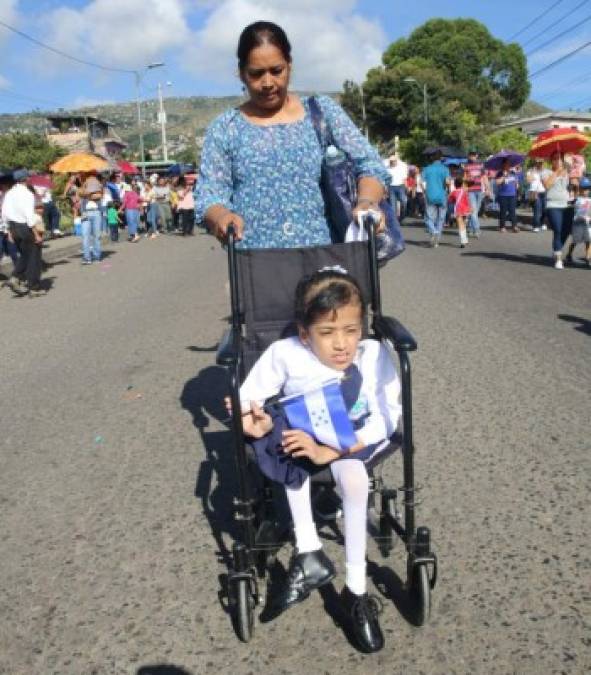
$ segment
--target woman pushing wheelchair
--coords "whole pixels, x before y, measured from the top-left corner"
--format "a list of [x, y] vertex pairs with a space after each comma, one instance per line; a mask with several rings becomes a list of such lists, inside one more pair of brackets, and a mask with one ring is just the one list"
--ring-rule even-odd
[[[229, 109], [214, 120], [209, 127], [204, 141], [199, 177], [196, 188], [196, 215], [218, 239], [225, 240], [229, 224], [234, 225], [239, 246], [245, 248], [288, 248], [329, 244], [331, 240], [320, 183], [323, 152], [315, 130], [311, 112], [311, 97], [302, 98], [288, 91], [291, 72], [291, 47], [284, 30], [272, 22], [260, 21], [246, 27], [240, 37], [237, 50], [239, 74], [249, 99], [238, 108]], [[357, 204], [354, 215], [361, 211], [374, 211], [378, 216], [378, 231], [385, 221], [379, 207], [390, 178], [377, 153], [339, 105], [327, 96], [317, 96], [315, 100], [335, 143], [353, 162], [357, 185]]]
[[[275, 342], [262, 354], [240, 389], [244, 432], [251, 437], [261, 470], [273, 480], [284, 484], [294, 525], [297, 550], [292, 559], [285, 584], [266, 612], [267, 621], [308, 597], [313, 590], [331, 581], [335, 575], [334, 565], [323, 552], [312, 516], [309, 473], [317, 466], [329, 465], [343, 502], [345, 527], [346, 581], [342, 596], [360, 649], [369, 653], [382, 649], [384, 641], [378, 620], [378, 603], [366, 593], [366, 527], [369, 479], [365, 464], [386, 446], [400, 419], [399, 381], [386, 349], [376, 340], [361, 340], [365, 305], [357, 281], [343, 269], [323, 269], [301, 281], [295, 294], [298, 335]], [[339, 105], [327, 96], [301, 98], [288, 91], [291, 72], [291, 46], [284, 31], [274, 23], [259, 21], [246, 27], [240, 37], [237, 50], [239, 74], [249, 99], [238, 108], [228, 110], [213, 121], [206, 134], [196, 192], [196, 215], [220, 241], [225, 241], [231, 225], [240, 249], [276, 249], [323, 246], [332, 242], [320, 181], [325, 151], [316, 131], [317, 107], [335, 145], [352, 160], [357, 186], [357, 202], [352, 215], [372, 212], [378, 233], [386, 222], [379, 205], [388, 191], [389, 175], [376, 152]], [[355, 437], [346, 447], [336, 447], [289, 423], [277, 409], [270, 412], [262, 406], [269, 397], [302, 393], [304, 383], [337, 379]]]

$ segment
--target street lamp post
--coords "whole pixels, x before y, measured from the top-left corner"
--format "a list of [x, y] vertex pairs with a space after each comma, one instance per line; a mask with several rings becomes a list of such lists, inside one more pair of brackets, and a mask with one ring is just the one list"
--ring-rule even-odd
[[[162, 151], [163, 159], [166, 163], [168, 160], [168, 154], [166, 132], [166, 113], [164, 107], [162, 88], [161, 83], [158, 83], [159, 112], [158, 117], [161, 127]], [[167, 82], [165, 86], [172, 86], [172, 82]]]
[[139, 70], [134, 71], [135, 78], [136, 92], [137, 122], [140, 148], [140, 157], [142, 168], [142, 176], [145, 180], [146, 173], [145, 168], [145, 152], [143, 131], [141, 113], [141, 81], [144, 74], [149, 70], [164, 66], [164, 62], [155, 62], [145, 66], [141, 71]]
[[359, 88], [361, 100], [362, 114], [362, 118], [366, 137], [369, 141], [369, 131], [367, 123], [366, 114], [363, 85], [359, 83]]
[[423, 92], [423, 109], [424, 123], [425, 129], [427, 129], [428, 123], [428, 100], [427, 85], [425, 84], [421, 85], [415, 78], [411, 77], [407, 77], [402, 81], [409, 83], [413, 83], [417, 85]]

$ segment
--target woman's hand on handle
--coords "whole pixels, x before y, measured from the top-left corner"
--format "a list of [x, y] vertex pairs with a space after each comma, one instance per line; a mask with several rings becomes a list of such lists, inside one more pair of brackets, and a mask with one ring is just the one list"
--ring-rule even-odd
[[205, 220], [211, 232], [220, 242], [224, 243], [227, 239], [227, 233], [230, 225], [234, 226], [235, 239], [239, 240], [243, 239], [244, 222], [242, 217], [220, 205], [214, 205], [207, 210]]

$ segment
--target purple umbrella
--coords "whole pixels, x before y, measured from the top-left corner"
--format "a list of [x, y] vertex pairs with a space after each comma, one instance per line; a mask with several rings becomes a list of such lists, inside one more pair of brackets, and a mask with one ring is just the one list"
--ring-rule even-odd
[[512, 150], [506, 150], [504, 149], [487, 159], [484, 165], [486, 169], [500, 171], [504, 161], [509, 160], [509, 166], [512, 167], [522, 164], [525, 158], [525, 155]]

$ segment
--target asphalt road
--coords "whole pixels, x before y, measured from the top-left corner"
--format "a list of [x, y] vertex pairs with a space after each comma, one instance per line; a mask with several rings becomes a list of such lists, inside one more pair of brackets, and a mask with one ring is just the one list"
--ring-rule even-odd
[[[231, 545], [231, 499], [235, 486], [231, 445], [223, 422], [224, 375], [214, 365], [214, 352], [228, 313], [225, 258], [211, 238], [200, 234], [189, 240], [173, 237], [133, 244], [120, 243], [101, 264], [83, 269], [75, 256], [47, 270], [51, 290], [45, 297], [15, 299], [7, 289], [0, 290], [2, 365], [0, 372], [0, 674], [112, 674], [251, 673], [585, 673], [591, 668], [589, 519], [591, 351], [591, 269], [554, 270], [549, 264], [550, 234], [487, 232], [463, 252], [450, 234], [436, 251], [426, 248], [421, 227], [407, 227], [408, 251], [382, 272], [385, 311], [397, 315], [416, 335], [420, 349], [413, 357], [417, 481], [424, 486], [418, 522], [430, 526], [441, 567], [430, 624], [417, 629], [406, 620], [400, 581], [406, 567], [402, 545], [385, 561], [370, 544], [371, 589], [385, 602], [381, 621], [388, 642], [382, 652], [367, 657], [356, 652], [332, 617], [331, 592], [314, 596], [273, 623], [259, 626], [249, 645], [238, 642], [223, 603], [224, 550]], [[340, 591], [344, 566], [342, 548], [330, 540], [325, 546], [341, 572], [334, 589]], [[402, 483], [398, 458], [384, 470], [394, 486]]]

